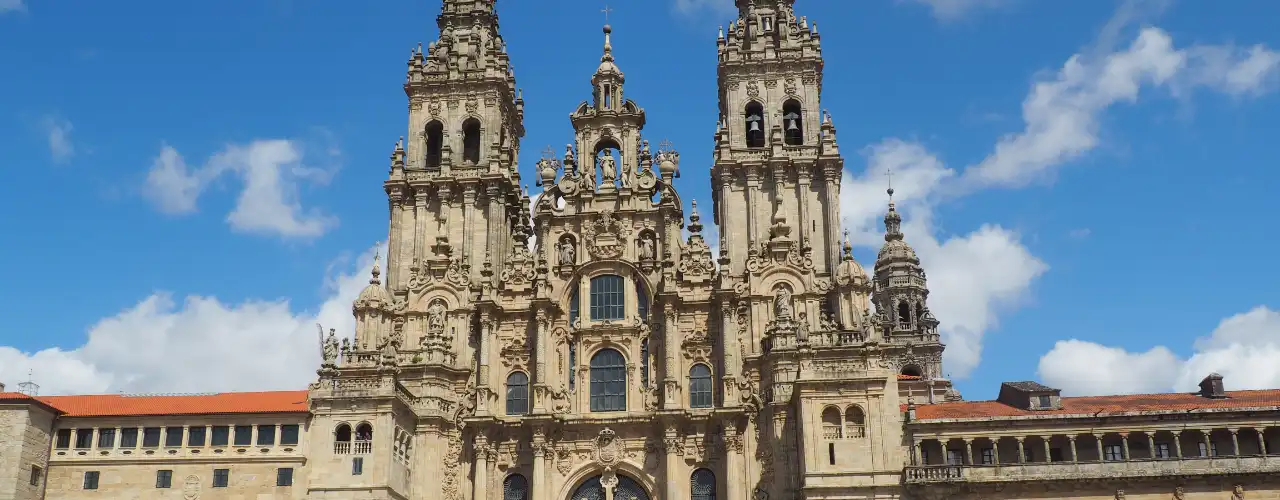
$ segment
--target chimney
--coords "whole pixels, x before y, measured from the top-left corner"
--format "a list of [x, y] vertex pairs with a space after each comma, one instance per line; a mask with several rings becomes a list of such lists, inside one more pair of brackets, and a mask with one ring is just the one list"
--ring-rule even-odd
[[5, 392], [5, 387], [4, 383], [0, 382], [0, 392]]
[[1223, 377], [1217, 373], [1212, 373], [1201, 381], [1199, 385], [1200, 389], [1200, 395], [1206, 398], [1217, 399], [1226, 398], [1223, 382]]

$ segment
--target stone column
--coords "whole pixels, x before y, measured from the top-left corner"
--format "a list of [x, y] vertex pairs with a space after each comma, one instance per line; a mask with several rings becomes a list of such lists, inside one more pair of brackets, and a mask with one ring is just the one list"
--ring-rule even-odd
[[1211, 430], [1200, 430], [1204, 441], [1205, 446], [1204, 455], [1206, 457], [1214, 457], [1214, 447], [1211, 438]]
[[1173, 439], [1176, 457], [1181, 460], [1183, 457], [1181, 446], [1181, 431], [1173, 431]]
[[1052, 436], [1048, 436], [1050, 437], [1042, 438], [1044, 454], [1044, 460], [1047, 464], [1052, 462], [1050, 442]]
[[388, 192], [389, 198], [390, 226], [388, 240], [387, 273], [387, 282], [391, 290], [396, 290], [402, 287], [400, 268], [404, 263], [400, 246], [404, 240], [402, 229], [403, 210], [402, 205], [404, 195], [400, 188], [395, 188]]
[[1071, 463], [1078, 463], [1078, 457], [1076, 440], [1076, 436], [1072, 435], [1068, 437], [1070, 443]]
[[972, 452], [972, 440], [968, 438], [963, 439], [965, 450], [965, 460], [967, 465], [974, 465], [973, 457]]
[[1129, 433], [1121, 433], [1122, 441], [1123, 456], [1122, 457], [1123, 461], [1129, 461], [1131, 458], [1129, 444]]
[[477, 435], [475, 441], [475, 451], [473, 491], [473, 496], [472, 500], [486, 500], [488, 495], [487, 492], [488, 481], [487, 474], [488, 469], [487, 456], [488, 438], [483, 435]]
[[[726, 476], [725, 480], [727, 500], [746, 500], [743, 491], [744, 480], [741, 462], [743, 449], [743, 437], [738, 434], [735, 423], [731, 420], [725, 422], [723, 428], [726, 457]], [[664, 498], [675, 498], [670, 493]]]
[[736, 405], [738, 401], [728, 399], [737, 394], [736, 379], [741, 373], [741, 361], [740, 344], [737, 340], [737, 326], [734, 320], [734, 310], [727, 298], [721, 304], [721, 343], [724, 359], [724, 371], [722, 378], [724, 399], [721, 404], [727, 407]]
[[1097, 454], [1099, 462], [1105, 461], [1105, 457], [1103, 453], [1102, 435], [1093, 434], [1096, 444]]
[[544, 413], [549, 410], [546, 374], [547, 369], [548, 345], [551, 341], [550, 337], [548, 313], [544, 308], [538, 308], [535, 313], [536, 329], [536, 347], [535, 351], [536, 363], [536, 381], [532, 395], [534, 399], [531, 406], [538, 413]]
[[1233, 456], [1239, 457], [1240, 453], [1240, 450], [1238, 438], [1238, 429], [1233, 428], [1228, 430], [1230, 431], [1232, 437], [1233, 451]]
[[1267, 455], [1267, 447], [1265, 439], [1264, 429], [1255, 429], [1258, 435], [1258, 440], [1259, 448], [1261, 455]]
[[504, 237], [503, 230], [505, 219], [501, 211], [502, 207], [499, 192], [499, 185], [495, 182], [488, 182], [485, 193], [489, 205], [486, 220], [486, 228], [487, 240], [485, 250], [485, 255], [496, 271], [501, 270], [501, 265], [505, 260], [505, 253], [500, 247]]
[[679, 457], [680, 440], [675, 427], [668, 427], [665, 432], [664, 443], [666, 458], [664, 465], [665, 481], [664, 492], [662, 498], [673, 499], [681, 497], [678, 495], [680, 480], [678, 467]]
[[922, 442], [918, 439], [913, 439], [911, 462], [916, 465], [925, 465], [921, 447], [922, 447]]
[[665, 354], [664, 373], [663, 408], [668, 409], [680, 409], [679, 383], [681, 372], [678, 362], [678, 350], [681, 337], [678, 326], [678, 315], [668, 303], [665, 312], [665, 325], [663, 331], [663, 342]]
[[427, 192], [424, 190], [416, 190], [414, 199], [415, 221], [413, 244], [412, 249], [414, 262], [423, 265], [422, 261], [426, 256], [425, 248], [428, 246], [425, 239], [425, 222], [427, 210]]
[[759, 195], [761, 182], [759, 169], [754, 165], [745, 166], [746, 172], [746, 187], [748, 198], [747, 216], [746, 220], [748, 245], [752, 248], [757, 245], [760, 235], [757, 229], [758, 222], [757, 219], [758, 210], [760, 203]]
[[489, 364], [493, 321], [487, 313], [481, 316], [480, 325], [481, 329], [479, 343], [479, 358], [477, 380], [478, 397], [477, 408], [477, 414], [485, 415], [489, 414], [488, 401], [488, 392], [490, 384], [489, 373]]
[[469, 183], [464, 186], [463, 195], [463, 229], [465, 237], [462, 240], [463, 247], [462, 252], [466, 262], [472, 265], [472, 273], [475, 274], [480, 268], [476, 261], [483, 259], [484, 255], [475, 255], [473, 242], [476, 238], [471, 236], [476, 234], [475, 227], [475, 216], [477, 204], [477, 185]]
[[[812, 165], [808, 164], [802, 165], [795, 165], [797, 169], [797, 187], [796, 191], [799, 202], [797, 209], [796, 223], [794, 224], [798, 225], [800, 242], [808, 240], [813, 245], [812, 224], [808, 208], [808, 199], [810, 179], [810, 169]], [[820, 272], [826, 271], [821, 269]]]
[[[840, 260], [841, 254], [841, 245], [837, 243], [840, 235], [841, 225], [839, 211], [840, 179], [842, 172], [840, 166], [833, 165], [824, 165], [823, 169], [825, 181], [825, 194], [824, 207], [826, 211], [826, 232], [827, 240], [826, 247], [828, 267], [832, 270]], [[838, 310], [836, 314], [842, 314]], [[852, 311], [855, 315], [858, 311]]]
[[1154, 433], [1150, 431], [1146, 432], [1148, 443], [1148, 447], [1150, 458], [1154, 459], [1158, 458], [1154, 438]]
[[545, 436], [543, 428], [535, 428], [532, 441], [533, 455], [533, 464], [531, 482], [532, 482], [531, 491], [532, 495], [531, 500], [548, 500], [549, 488], [547, 483], [545, 467]]
[[1017, 463], [1026, 463], [1026, 458], [1024, 444], [1025, 436], [1019, 436], [1015, 437], [1017, 444]]

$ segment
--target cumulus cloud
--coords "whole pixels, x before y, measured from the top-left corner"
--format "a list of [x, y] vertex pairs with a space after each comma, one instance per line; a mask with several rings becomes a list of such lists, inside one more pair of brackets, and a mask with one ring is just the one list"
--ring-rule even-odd
[[[70, 137], [73, 127], [69, 121], [52, 116], [46, 116], [43, 121], [43, 127], [46, 134], [48, 147], [54, 163], [66, 163], [75, 155], [76, 151]], [[4, 12], [3, 0], [0, 0], [0, 12]]]
[[316, 310], [296, 312], [289, 300], [248, 300], [232, 304], [213, 297], [191, 296], [179, 299], [168, 293], [156, 293], [141, 300], [134, 306], [89, 327], [85, 344], [69, 349], [55, 347], [28, 354], [7, 346], [0, 346], [0, 379], [12, 388], [32, 370], [36, 381], [42, 385], [41, 394], [74, 394], [120, 392], [200, 392], [304, 389], [313, 378], [320, 361], [316, 323], [351, 337], [355, 327], [350, 306], [369, 279], [374, 252], [373, 248], [359, 257], [338, 262], [345, 271], [325, 278], [325, 299]]
[[930, 8], [934, 17], [938, 20], [944, 22], [954, 21], [964, 17], [974, 11], [984, 9], [1003, 7], [1009, 4], [1011, 0], [900, 0], [898, 1], [925, 5]]
[[1226, 318], [1207, 336], [1199, 338], [1194, 342], [1192, 355], [1183, 360], [1165, 346], [1156, 346], [1142, 352], [1132, 352], [1122, 348], [1076, 339], [1060, 341], [1039, 360], [1038, 375], [1047, 384], [1074, 395], [1120, 394], [1180, 391], [1193, 391], [1205, 376], [1214, 372], [1224, 375], [1224, 385], [1230, 390], [1273, 388], [1280, 385], [1280, 333], [1280, 313], [1265, 306], [1259, 306], [1249, 311]]
[[196, 211], [201, 194], [216, 180], [226, 175], [232, 176], [240, 181], [242, 189], [226, 220], [234, 230], [247, 233], [273, 235], [290, 238], [311, 238], [320, 236], [337, 225], [337, 219], [316, 209], [304, 208], [298, 198], [298, 190], [303, 183], [326, 183], [331, 171], [305, 165], [303, 145], [293, 140], [258, 140], [250, 143], [228, 145], [199, 166], [190, 166], [175, 148], [165, 144], [154, 161], [145, 181], [143, 193], [160, 211], [171, 214], [186, 214]]

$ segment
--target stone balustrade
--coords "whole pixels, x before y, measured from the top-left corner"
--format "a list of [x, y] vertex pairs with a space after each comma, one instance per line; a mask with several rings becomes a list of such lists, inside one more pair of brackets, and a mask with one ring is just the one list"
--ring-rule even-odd
[[1082, 462], [1021, 463], [990, 465], [937, 465], [907, 466], [904, 470], [904, 481], [909, 484], [964, 482], [1019, 482], [1031, 480], [1081, 479], [1098, 478], [1135, 478], [1211, 474], [1280, 473], [1280, 456], [1276, 455], [1261, 456], [1209, 457], [1186, 457], [1178, 459], [1139, 459], [1126, 461]]

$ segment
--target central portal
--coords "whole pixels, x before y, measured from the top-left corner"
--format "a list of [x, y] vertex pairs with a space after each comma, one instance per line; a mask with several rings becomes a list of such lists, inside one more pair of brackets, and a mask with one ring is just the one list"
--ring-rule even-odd
[[619, 474], [617, 478], [617, 484], [613, 487], [612, 498], [608, 497], [606, 489], [602, 482], [602, 476], [596, 476], [586, 480], [575, 490], [570, 500], [649, 500], [649, 497], [642, 486], [632, 478]]

